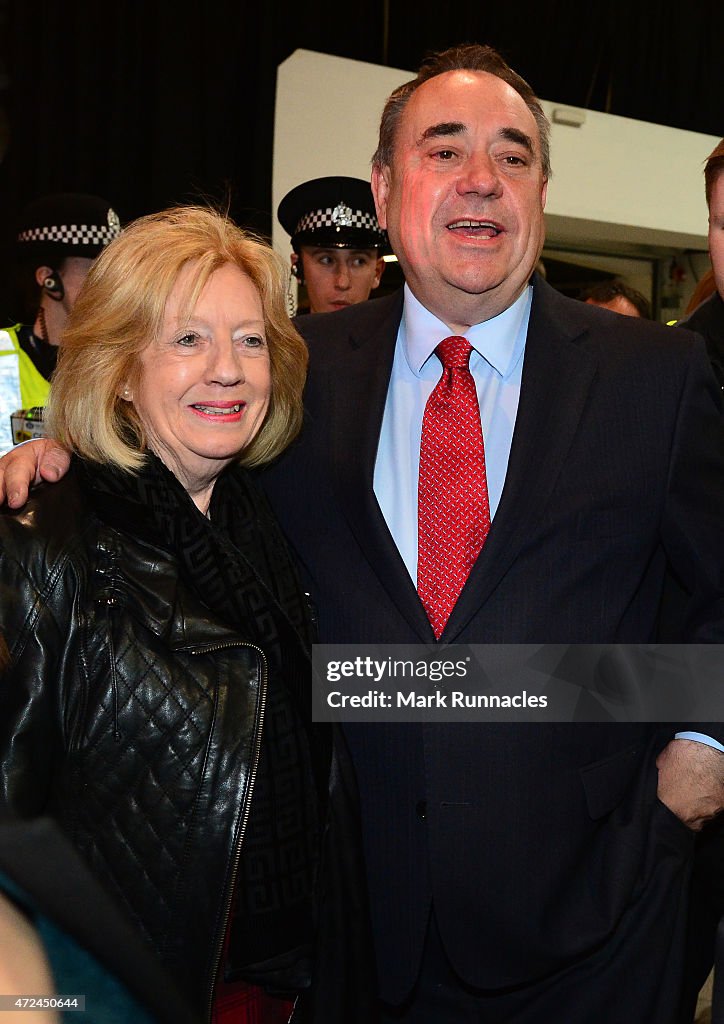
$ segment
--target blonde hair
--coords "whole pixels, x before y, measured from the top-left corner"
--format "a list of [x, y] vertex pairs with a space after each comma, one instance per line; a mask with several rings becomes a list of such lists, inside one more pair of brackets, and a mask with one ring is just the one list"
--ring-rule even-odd
[[237, 266], [253, 282], [261, 297], [271, 369], [271, 400], [262, 427], [238, 458], [243, 465], [252, 466], [268, 462], [282, 452], [299, 432], [302, 419], [302, 393], [307, 367], [307, 348], [288, 318], [286, 307], [286, 271], [280, 257], [262, 240], [242, 230], [225, 215], [203, 207], [191, 206], [173, 208], [135, 220], [105, 249], [91, 269], [71, 313], [62, 340], [47, 411], [48, 432], [83, 457], [133, 471], [141, 468], [147, 443], [144, 428], [132, 404], [119, 398], [124, 385], [137, 386], [140, 374], [140, 355], [159, 334], [167, 301], [183, 267], [195, 265], [185, 304], [189, 314], [210, 276], [227, 263]]

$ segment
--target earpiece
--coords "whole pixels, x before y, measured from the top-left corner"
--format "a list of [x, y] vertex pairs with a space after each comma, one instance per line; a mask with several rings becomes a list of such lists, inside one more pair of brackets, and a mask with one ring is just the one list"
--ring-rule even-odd
[[64, 296], [64, 288], [62, 280], [57, 271], [53, 271], [53, 273], [47, 276], [43, 281], [43, 289], [54, 301], [61, 301]]
[[296, 261], [291, 264], [291, 275], [297, 280], [298, 284], [304, 285], [303, 268], [301, 256], [298, 256]]

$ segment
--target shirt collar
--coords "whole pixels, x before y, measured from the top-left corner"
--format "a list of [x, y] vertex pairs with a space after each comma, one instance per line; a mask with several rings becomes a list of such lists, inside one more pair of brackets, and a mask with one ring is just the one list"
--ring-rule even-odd
[[[478, 354], [504, 379], [512, 373], [523, 353], [532, 298], [532, 288], [529, 284], [513, 304], [495, 317], [469, 328], [464, 335]], [[412, 373], [418, 377], [427, 377], [426, 365], [438, 344], [450, 334], [450, 329], [419, 302], [406, 284], [404, 288], [404, 306], [400, 334], [405, 358]], [[439, 364], [434, 369], [435, 374], [439, 374]]]

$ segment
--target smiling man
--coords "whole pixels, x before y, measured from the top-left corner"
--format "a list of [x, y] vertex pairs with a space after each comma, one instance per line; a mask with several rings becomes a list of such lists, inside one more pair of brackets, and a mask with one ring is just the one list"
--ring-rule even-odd
[[[405, 291], [328, 317], [304, 317], [298, 323], [311, 348], [306, 427], [301, 444], [266, 475], [267, 490], [305, 567], [324, 642], [487, 643], [646, 643], [655, 639], [667, 565], [684, 581], [690, 599], [681, 626], [687, 640], [724, 642], [724, 465], [717, 425], [717, 395], [700, 338], [564, 298], [533, 272], [542, 250], [549, 161], [547, 119], [531, 88], [489, 47], [463, 46], [435, 55], [386, 102], [371, 179], [379, 216], [406, 278]], [[354, 725], [346, 729], [358, 773], [384, 1021], [420, 1024], [458, 1021], [587, 1024], [675, 1020], [682, 959], [686, 885], [694, 832], [724, 806], [724, 729], [687, 725]]]
[[490, 73], [461, 70], [425, 82], [411, 96], [392, 140], [383, 139], [374, 164], [373, 183], [381, 224], [386, 228], [412, 293], [425, 296], [425, 306], [451, 328], [463, 330], [499, 314], [519, 297], [531, 274], [542, 249], [544, 233], [543, 219], [548, 173], [547, 157], [543, 157], [535, 117], [518, 92], [502, 79]]
[[[534, 272], [544, 238], [543, 210], [549, 173], [547, 118], [530, 87], [489, 47], [467, 45], [435, 55], [386, 102], [372, 173], [378, 213], [406, 277], [405, 291], [328, 316], [303, 316], [297, 323], [310, 347], [305, 426], [300, 441], [263, 475], [267, 491], [300, 559], [325, 643], [647, 644], [656, 638], [668, 568], [688, 593], [679, 627], [686, 641], [724, 643], [724, 469], [717, 390], [701, 339], [688, 332], [610, 313], [560, 295]], [[351, 723], [345, 728], [358, 774], [383, 1020], [400, 1024], [616, 1024], [627, 1021], [673, 1024], [679, 996], [687, 883], [694, 833], [724, 807], [724, 728], [692, 723], [581, 723], [575, 724]], [[44, 441], [6, 457], [6, 487], [17, 505]], [[45, 456], [44, 476], [53, 477], [58, 451]]]

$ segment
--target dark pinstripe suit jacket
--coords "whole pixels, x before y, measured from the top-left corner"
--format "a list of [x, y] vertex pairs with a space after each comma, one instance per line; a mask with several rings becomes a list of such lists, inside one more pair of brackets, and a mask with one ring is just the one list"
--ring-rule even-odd
[[[517, 419], [504, 490], [487, 542], [446, 627], [442, 642], [601, 643], [653, 641], [667, 571], [672, 571], [689, 594], [682, 630], [688, 641], [724, 642], [724, 466], [717, 391], [701, 340], [688, 333], [617, 315], [561, 296], [536, 276]], [[607, 939], [641, 881], [642, 864], [655, 803], [655, 755], [673, 732], [645, 725], [353, 725], [347, 729], [360, 784], [382, 994], [393, 1002], [409, 991], [419, 959], [431, 897], [448, 954], [464, 979], [483, 988], [517, 984], [557, 970]], [[312, 351], [303, 437], [263, 480], [298, 556], [319, 610], [321, 640], [340, 642], [434, 642], [430, 626], [373, 495], [374, 462], [402, 305], [402, 294], [297, 322]], [[679, 821], [682, 857], [688, 854], [690, 835]]]

